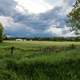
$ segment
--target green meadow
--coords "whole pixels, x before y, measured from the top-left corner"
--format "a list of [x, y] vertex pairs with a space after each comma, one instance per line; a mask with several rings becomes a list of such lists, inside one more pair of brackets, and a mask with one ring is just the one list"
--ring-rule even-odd
[[[65, 42], [48, 41], [5, 41], [2, 43], [0, 43], [0, 80], [80, 80], [80, 42], [71, 42], [63, 41]], [[13, 48], [13, 49], [10, 48], [14, 47]]]

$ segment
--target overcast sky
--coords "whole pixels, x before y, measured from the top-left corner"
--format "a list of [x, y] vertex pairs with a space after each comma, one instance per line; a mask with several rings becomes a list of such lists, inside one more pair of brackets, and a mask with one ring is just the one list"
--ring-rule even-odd
[[17, 7], [20, 11], [24, 11], [22, 9], [22, 7], [32, 13], [38, 14], [39, 13], [45, 12], [51, 9], [52, 9], [57, 6], [61, 6], [65, 5], [65, 6], [69, 4], [70, 3], [72, 4], [70, 4], [71, 6], [74, 2], [74, 0], [15, 0], [17, 3]]
[[56, 36], [64, 35], [65, 32], [65, 36], [68, 35], [72, 35], [73, 33], [72, 31], [70, 34], [69, 27], [68, 29], [64, 21], [66, 20], [67, 14], [69, 14], [69, 13], [72, 9], [75, 2], [75, 0], [0, 0], [0, 22], [2, 22], [4, 26], [6, 34], [10, 36], [12, 35], [17, 36], [51, 36], [58, 35]]

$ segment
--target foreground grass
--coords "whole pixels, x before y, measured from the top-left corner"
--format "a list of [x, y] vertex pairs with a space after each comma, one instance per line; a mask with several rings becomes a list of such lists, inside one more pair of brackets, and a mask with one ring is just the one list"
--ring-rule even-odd
[[[79, 71], [80, 67], [80, 42], [56, 42], [40, 41], [42, 42], [36, 41], [23, 41], [25, 42], [19, 41], [20, 42], [14, 41], [5, 41], [4, 43], [0, 43], [0, 80], [80, 80], [80, 69]], [[15, 48], [14, 52], [15, 53], [11, 54], [11, 49], [10, 51], [11, 46], [14, 46]]]

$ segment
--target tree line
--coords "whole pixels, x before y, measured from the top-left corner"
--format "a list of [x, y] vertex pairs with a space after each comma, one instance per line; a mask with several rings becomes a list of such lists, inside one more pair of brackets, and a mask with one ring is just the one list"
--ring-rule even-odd
[[7, 38], [7, 37], [3, 39], [7, 40], [11, 40], [16, 41], [18, 39], [22, 40], [23, 41], [80, 41], [80, 37], [43, 37], [45, 38], [37, 37], [32, 38], [22, 37], [24, 38], [20, 37], [11, 37]]

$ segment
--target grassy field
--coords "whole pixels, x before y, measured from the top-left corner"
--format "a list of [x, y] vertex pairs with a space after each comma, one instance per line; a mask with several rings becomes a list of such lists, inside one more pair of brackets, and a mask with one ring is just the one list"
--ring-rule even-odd
[[[0, 80], [80, 80], [80, 42], [65, 42], [67, 41], [63, 42], [43, 41], [5, 41], [2, 43], [0, 43]], [[13, 51], [11, 51], [11, 47], [14, 47]]]

